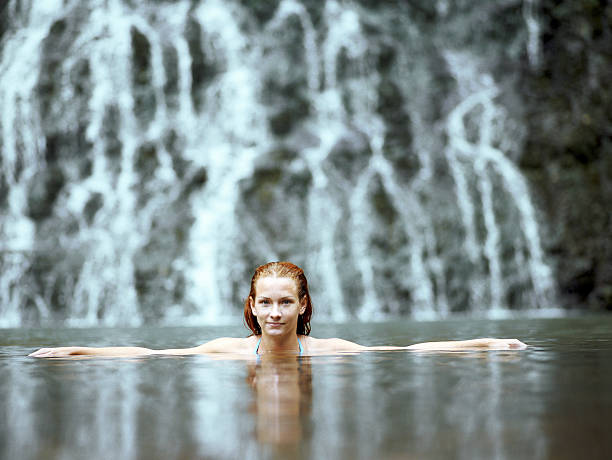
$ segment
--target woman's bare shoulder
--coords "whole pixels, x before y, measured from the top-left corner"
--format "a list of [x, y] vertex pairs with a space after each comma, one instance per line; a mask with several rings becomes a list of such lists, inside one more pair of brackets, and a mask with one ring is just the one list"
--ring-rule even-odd
[[308, 336], [303, 338], [306, 352], [315, 354], [320, 353], [329, 353], [345, 351], [362, 351], [365, 347], [343, 339], [335, 338], [331, 338], [321, 339]]
[[198, 351], [204, 353], [233, 353], [242, 354], [253, 353], [257, 343], [258, 337], [254, 336], [244, 338], [224, 337], [215, 339], [205, 343], [197, 347]]

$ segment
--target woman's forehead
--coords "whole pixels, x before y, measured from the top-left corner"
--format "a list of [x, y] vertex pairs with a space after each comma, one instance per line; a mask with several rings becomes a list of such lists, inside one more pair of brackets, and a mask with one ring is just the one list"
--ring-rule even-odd
[[255, 287], [257, 296], [265, 296], [271, 294], [281, 294], [297, 296], [297, 285], [294, 279], [283, 277], [262, 277], [257, 280]]

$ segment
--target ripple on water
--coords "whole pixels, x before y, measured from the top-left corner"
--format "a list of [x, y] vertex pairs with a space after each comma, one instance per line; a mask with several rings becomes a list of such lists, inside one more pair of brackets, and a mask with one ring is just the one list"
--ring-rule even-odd
[[108, 458], [109, 453], [122, 458], [159, 458], [196, 457], [237, 458], [250, 451], [253, 457], [332, 458], [580, 458], [585, 449], [596, 458], [607, 458], [612, 442], [598, 426], [605, 426], [612, 411], [612, 369], [610, 332], [612, 320], [581, 318], [566, 320], [451, 321], [436, 323], [333, 325], [317, 328], [320, 336], [339, 336], [369, 344], [403, 344], [423, 340], [496, 335], [521, 338], [530, 345], [527, 350], [459, 353], [417, 353], [397, 352], [281, 359], [239, 360], [215, 359], [206, 356], [44, 360], [25, 357], [37, 347], [66, 344], [190, 346], [219, 335], [243, 335], [240, 329], [198, 328], [3, 330], [0, 352], [0, 403], [12, 423], [3, 426], [2, 458]]

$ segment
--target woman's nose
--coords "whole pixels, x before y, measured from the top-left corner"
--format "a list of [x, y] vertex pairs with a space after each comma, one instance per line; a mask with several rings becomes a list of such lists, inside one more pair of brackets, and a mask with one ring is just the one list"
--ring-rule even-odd
[[278, 304], [274, 303], [271, 310], [271, 316], [276, 317], [280, 316], [280, 308]]

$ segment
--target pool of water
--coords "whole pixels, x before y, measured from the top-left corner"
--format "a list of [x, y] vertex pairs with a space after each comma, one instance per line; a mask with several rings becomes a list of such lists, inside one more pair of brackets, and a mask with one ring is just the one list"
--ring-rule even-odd
[[314, 325], [314, 337], [341, 336], [367, 345], [406, 344], [422, 341], [470, 338], [478, 336], [518, 337], [530, 345], [526, 351], [450, 353], [382, 352], [306, 358], [216, 359], [207, 356], [127, 358], [29, 359], [26, 355], [38, 347], [64, 345], [133, 345], [157, 348], [192, 346], [221, 335], [245, 336], [244, 328], [42, 329], [0, 329], [0, 459], [173, 459], [177, 458], [432, 459], [547, 459], [612, 459], [612, 441], [609, 424], [612, 419], [612, 317], [583, 318], [482, 321], [465, 320], [348, 325]]

